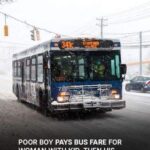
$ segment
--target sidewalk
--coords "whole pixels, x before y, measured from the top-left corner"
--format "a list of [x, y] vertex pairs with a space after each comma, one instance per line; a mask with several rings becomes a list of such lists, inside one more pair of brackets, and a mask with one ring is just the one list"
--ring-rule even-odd
[[15, 101], [16, 98], [13, 93], [12, 90], [12, 77], [7, 75], [0, 75], [0, 99], [2, 100], [6, 99], [4, 100], [10, 99], [8, 100], [12, 99], [10, 100], [14, 99]]

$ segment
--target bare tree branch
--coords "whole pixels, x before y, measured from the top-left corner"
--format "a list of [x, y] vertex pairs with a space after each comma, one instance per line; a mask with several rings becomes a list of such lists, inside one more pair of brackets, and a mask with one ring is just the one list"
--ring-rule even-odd
[[11, 3], [15, 1], [16, 0], [0, 0], [0, 5], [7, 3]]

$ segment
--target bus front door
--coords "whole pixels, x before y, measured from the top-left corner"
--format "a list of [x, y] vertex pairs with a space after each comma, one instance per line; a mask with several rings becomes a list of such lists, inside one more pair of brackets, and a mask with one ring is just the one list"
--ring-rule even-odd
[[25, 88], [25, 82], [24, 84], [25, 80], [25, 76], [24, 72], [25, 74], [24, 69], [24, 62], [22, 60], [21, 67], [21, 84], [22, 92], [22, 96], [21, 96], [23, 99], [26, 98], [26, 94], [24, 93], [26, 93]]

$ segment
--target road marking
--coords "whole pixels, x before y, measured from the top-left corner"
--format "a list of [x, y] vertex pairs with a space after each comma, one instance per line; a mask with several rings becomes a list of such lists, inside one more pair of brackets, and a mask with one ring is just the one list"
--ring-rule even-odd
[[125, 90], [123, 94], [133, 95], [146, 97], [150, 97], [150, 94], [148, 93], [139, 93], [129, 92], [125, 92]]
[[136, 103], [147, 105], [149, 105], [150, 107], [150, 103], [141, 102], [137, 102], [136, 100]]
[[139, 104], [148, 105], [150, 106], [150, 101], [147, 102], [139, 100], [135, 99], [137, 100], [133, 99], [131, 99], [127, 101], [133, 101]]

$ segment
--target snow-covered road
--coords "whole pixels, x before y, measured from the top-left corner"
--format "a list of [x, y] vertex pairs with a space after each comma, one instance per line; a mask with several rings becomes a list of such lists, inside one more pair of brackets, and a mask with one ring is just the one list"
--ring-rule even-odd
[[0, 99], [5, 100], [16, 100], [16, 98], [12, 92], [12, 77], [5, 75], [7, 76], [1, 75], [0, 76]]

